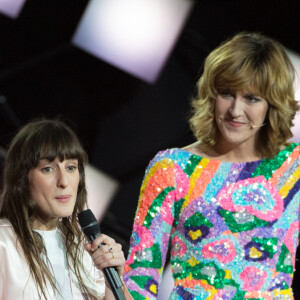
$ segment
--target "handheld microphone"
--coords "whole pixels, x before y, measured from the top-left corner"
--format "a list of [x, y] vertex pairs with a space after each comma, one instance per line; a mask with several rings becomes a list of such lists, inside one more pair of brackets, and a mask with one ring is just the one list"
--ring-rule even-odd
[[[100, 235], [100, 227], [94, 215], [90, 209], [86, 209], [88, 210], [83, 211], [78, 214], [78, 218], [80, 226], [81, 226], [82, 230], [87, 237], [90, 243]], [[116, 270], [113, 267], [103, 268], [103, 272], [109, 284], [114, 296], [118, 300], [126, 300], [125, 296], [122, 289], [123, 284]], [[98, 246], [100, 247], [103, 245], [101, 244]]]

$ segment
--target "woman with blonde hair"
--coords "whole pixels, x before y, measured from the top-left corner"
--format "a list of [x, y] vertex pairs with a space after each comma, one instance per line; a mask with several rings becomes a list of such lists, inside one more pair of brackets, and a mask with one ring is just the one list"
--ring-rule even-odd
[[[122, 276], [125, 260], [120, 244], [116, 243], [112, 238], [102, 234], [95, 239], [91, 245], [87, 243], [78, 223], [77, 215], [86, 209], [87, 203], [87, 196], [84, 167], [87, 162], [87, 156], [74, 132], [65, 124], [58, 120], [41, 119], [33, 121], [21, 128], [10, 144], [4, 163], [3, 190], [1, 197], [0, 224], [0, 300], [17, 299], [62, 299], [66, 300], [77, 299], [115, 299], [102, 273], [103, 268], [115, 267], [120, 277]], [[122, 286], [127, 299], [132, 299], [125, 286]]]
[[296, 249], [298, 245], [299, 227], [300, 146], [296, 143], [289, 143], [294, 117], [298, 109], [293, 87], [295, 76], [294, 68], [280, 43], [259, 33], [242, 32], [224, 42], [209, 54], [205, 61], [203, 73], [197, 84], [197, 94], [193, 102], [193, 114], [189, 122], [197, 140], [194, 144], [181, 148], [168, 149], [160, 152], [152, 159], [146, 170], [135, 219], [129, 254], [125, 267], [124, 280], [134, 299], [156, 299], [167, 255], [170, 250], [170, 261], [174, 282], [174, 286], [169, 299], [294, 299], [291, 287], [295, 265]]

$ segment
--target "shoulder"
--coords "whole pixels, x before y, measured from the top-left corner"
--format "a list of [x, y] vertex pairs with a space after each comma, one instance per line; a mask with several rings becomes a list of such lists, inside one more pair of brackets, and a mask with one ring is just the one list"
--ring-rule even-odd
[[157, 153], [151, 160], [148, 166], [148, 169], [153, 167], [155, 165], [160, 164], [158, 163], [163, 164], [167, 166], [172, 166], [176, 164], [182, 166], [186, 165], [188, 163], [189, 159], [193, 154], [190, 152], [186, 150], [179, 148], [167, 148], [169, 149], [162, 150]]
[[300, 151], [300, 143], [292, 143], [290, 146], [291, 148], [296, 150], [298, 153], [299, 155]]
[[4, 218], [0, 218], [0, 227], [3, 227], [1, 226], [6, 227], [12, 227], [12, 226], [8, 219]]
[[0, 236], [4, 234], [13, 233], [14, 231], [12, 226], [8, 219], [4, 218], [0, 218]]
[[2, 247], [4, 246], [8, 246], [13, 244], [14, 246], [16, 245], [17, 237], [11, 224], [7, 219], [0, 219], [0, 243]]
[[19, 248], [20, 244], [19, 244], [17, 236], [10, 222], [6, 219], [0, 219], [0, 257], [4, 257], [13, 255]]
[[282, 150], [289, 149], [294, 149], [298, 148], [299, 150], [300, 144], [300, 143], [295, 143], [297, 142], [288, 144], [288, 146], [284, 147], [284, 149]]
[[163, 150], [159, 151], [154, 157], [154, 159], [168, 159], [175, 160], [179, 158], [183, 158], [186, 157], [188, 158], [194, 155], [198, 156], [198, 154], [194, 151], [191, 150], [193, 149], [189, 146], [181, 148], [178, 147], [170, 148]]
[[284, 178], [287, 178], [293, 174], [295, 179], [299, 180], [299, 176], [298, 172], [294, 173], [298, 168], [300, 164], [300, 147], [299, 143], [292, 143], [282, 148], [278, 154], [272, 158], [269, 158], [261, 160], [259, 166], [258, 164], [257, 170], [269, 176], [273, 177], [276, 171], [276, 177], [279, 173], [281, 174], [285, 174]]
[[285, 158], [290, 159], [290, 157], [294, 157], [292, 158], [296, 159], [300, 157], [300, 143], [292, 143], [282, 148], [276, 157], [277, 159], [283, 157], [287, 157]]

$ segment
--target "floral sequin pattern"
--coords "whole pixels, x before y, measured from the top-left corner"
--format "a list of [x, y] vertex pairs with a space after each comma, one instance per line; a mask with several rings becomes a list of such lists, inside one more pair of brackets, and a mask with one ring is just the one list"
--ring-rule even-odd
[[229, 211], [234, 211], [241, 212], [245, 211], [249, 213], [247, 216], [254, 216], [265, 221], [274, 221], [283, 213], [283, 201], [277, 190], [266, 180], [261, 176], [258, 177], [246, 179], [230, 185], [222, 190], [219, 194], [217, 198], [222, 208]]
[[185, 237], [193, 243], [198, 243], [208, 235], [211, 227], [213, 227], [213, 224], [199, 212], [196, 212], [195, 214], [188, 219], [186, 221], [184, 225], [185, 231]]
[[235, 259], [236, 255], [236, 248], [237, 248], [234, 241], [232, 241], [232, 237], [228, 237], [224, 236], [224, 237], [219, 238], [216, 240], [211, 241], [207, 243], [202, 247], [201, 252], [204, 258], [209, 259], [214, 259], [221, 263], [226, 264], [231, 262]]
[[244, 283], [243, 288], [246, 291], [258, 291], [263, 289], [265, 283], [268, 276], [267, 272], [256, 266], [250, 266], [248, 267], [247, 267], [242, 271], [240, 276]]
[[273, 258], [273, 255], [278, 251], [277, 240], [276, 238], [267, 239], [263, 239], [261, 240], [257, 238], [253, 238], [251, 242], [247, 243], [245, 246], [245, 259], [249, 261], [260, 262], [261, 262], [269, 258]]
[[148, 166], [141, 189], [140, 199], [133, 230], [128, 260], [125, 265], [123, 277], [127, 287], [135, 300], [155, 300], [159, 292], [160, 283], [168, 254], [170, 253], [170, 262], [174, 284], [168, 300], [293, 300], [292, 282], [299, 236], [299, 203], [300, 171], [299, 164], [300, 148], [299, 144], [292, 144], [283, 150], [274, 158], [242, 163], [233, 163], [204, 158], [178, 148], [170, 149], [158, 153]]

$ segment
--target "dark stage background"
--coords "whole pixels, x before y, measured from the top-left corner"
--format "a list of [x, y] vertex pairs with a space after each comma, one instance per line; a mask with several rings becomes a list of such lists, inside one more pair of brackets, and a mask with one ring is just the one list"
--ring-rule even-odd
[[[259, 31], [277, 39], [288, 48], [300, 54], [300, 0], [242, 0], [200, 0], [196, 2], [188, 19], [157, 81], [153, 84], [146, 83], [72, 46], [70, 41], [87, 4], [87, 0], [42, 1], [38, 0], [27, 0], [20, 16], [14, 20], [0, 14], [0, 143], [2, 156], [12, 136], [20, 125], [33, 118], [41, 116], [52, 117], [60, 116], [72, 126], [79, 136], [89, 155], [91, 164], [119, 181], [120, 187], [114, 197], [102, 222], [102, 230], [116, 237], [123, 245], [126, 253], [138, 197], [139, 189], [146, 166], [157, 151], [169, 147], [181, 147], [194, 141], [187, 123], [191, 96], [205, 56], [223, 40], [242, 30]], [[299, 284], [297, 273], [294, 282]]]

